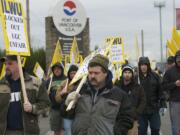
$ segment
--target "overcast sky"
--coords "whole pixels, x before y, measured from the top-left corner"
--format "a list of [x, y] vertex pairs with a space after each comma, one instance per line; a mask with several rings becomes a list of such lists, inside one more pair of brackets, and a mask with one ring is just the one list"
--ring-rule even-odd
[[[111, 36], [120, 36], [124, 38], [125, 42], [126, 53], [130, 54], [133, 53], [134, 46], [135, 42], [135, 34], [138, 34], [138, 41], [141, 46], [141, 29], [145, 30], [144, 31], [145, 55], [151, 57], [149, 58], [158, 60], [160, 56], [159, 25], [159, 9], [155, 8], [153, 4], [155, 0], [79, 0], [85, 8], [87, 15], [90, 19], [90, 43], [91, 49], [94, 49], [94, 46], [102, 43], [106, 37]], [[45, 19], [44, 17], [53, 15], [52, 14], [53, 9], [59, 0], [30, 0], [31, 37], [35, 47], [35, 45], [40, 47], [45, 45]], [[165, 46], [166, 40], [171, 38], [171, 33], [173, 25], [173, 0], [166, 0], [166, 7], [162, 9], [162, 19], [163, 33], [163, 37], [164, 53], [165, 51]], [[180, 7], [180, 1], [176, 0], [176, 7]], [[2, 36], [0, 39], [2, 40]]]

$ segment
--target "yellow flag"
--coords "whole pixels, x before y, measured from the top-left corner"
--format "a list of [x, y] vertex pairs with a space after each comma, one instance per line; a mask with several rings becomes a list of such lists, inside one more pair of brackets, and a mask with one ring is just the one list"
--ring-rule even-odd
[[173, 54], [177, 53], [176, 52], [175, 43], [171, 40], [170, 42], [168, 39], [167, 44], [167, 48], [170, 49]]
[[38, 62], [37, 61], [34, 67], [33, 72], [38, 78], [42, 79], [44, 76], [44, 71]]
[[79, 55], [80, 65], [84, 64], [83, 63], [83, 59], [82, 55]]
[[171, 49], [167, 48], [167, 52], [168, 58], [170, 56], [174, 56], [175, 55], [172, 51]]
[[0, 73], [0, 81], [5, 75], [5, 64], [3, 64], [2, 69]]
[[138, 61], [140, 54], [138, 41], [138, 37], [136, 33], [135, 45], [136, 55], [137, 62]]
[[26, 61], [26, 57], [21, 57], [22, 68], [23, 66], [24, 68]]
[[178, 51], [179, 49], [180, 51], [180, 36], [175, 27], [174, 26], [172, 34], [172, 38], [175, 42], [177, 44], [174, 44], [178, 46], [176, 47]]
[[72, 43], [72, 46], [70, 52], [70, 63], [77, 64], [79, 61], [79, 51], [77, 43], [75, 36]]
[[59, 40], [58, 39], [56, 46], [52, 59], [51, 66], [58, 62], [60, 62], [61, 64], [63, 56], [63, 55], [61, 47]]

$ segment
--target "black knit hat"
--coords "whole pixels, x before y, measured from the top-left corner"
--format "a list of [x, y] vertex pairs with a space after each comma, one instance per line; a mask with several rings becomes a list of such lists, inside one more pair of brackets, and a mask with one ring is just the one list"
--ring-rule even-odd
[[107, 71], [108, 71], [109, 59], [106, 57], [100, 54], [98, 54], [92, 58], [89, 63], [88, 67], [90, 67], [95, 64], [96, 65], [98, 65], [105, 69]]

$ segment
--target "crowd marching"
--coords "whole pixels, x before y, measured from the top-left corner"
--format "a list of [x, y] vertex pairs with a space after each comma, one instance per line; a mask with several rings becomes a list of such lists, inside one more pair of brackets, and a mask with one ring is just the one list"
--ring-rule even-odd
[[[150, 61], [148, 57], [140, 57], [136, 67], [134, 67], [129, 63], [123, 64], [121, 77], [113, 83], [113, 74], [108, 68], [109, 60], [106, 56], [99, 54], [95, 55], [88, 63], [88, 74], [78, 93], [76, 90], [82, 82], [80, 80], [72, 84], [70, 83], [78, 70], [78, 66], [74, 64], [71, 64], [65, 77], [63, 65], [57, 62], [51, 66], [52, 76], [46, 80], [41, 80], [27, 73], [23, 67], [23, 70], [28, 102], [24, 102], [21, 90], [21, 84], [17, 58], [15, 55], [8, 55], [0, 59], [0, 64], [5, 63], [6, 68], [6, 76], [0, 80], [0, 135], [39, 135], [40, 131], [38, 123], [38, 116], [41, 114], [49, 116], [49, 124], [52, 131], [54, 131], [54, 135], [147, 135], [147, 129], [150, 128], [151, 135], [160, 135], [161, 123], [161, 116], [167, 108], [167, 103], [169, 103], [170, 116], [172, 128], [172, 135], [180, 135], [180, 117], [178, 116], [180, 113], [180, 49], [173, 58], [171, 55], [167, 60], [166, 71], [161, 74], [151, 69]], [[72, 104], [70, 110], [66, 110], [69, 104]]]

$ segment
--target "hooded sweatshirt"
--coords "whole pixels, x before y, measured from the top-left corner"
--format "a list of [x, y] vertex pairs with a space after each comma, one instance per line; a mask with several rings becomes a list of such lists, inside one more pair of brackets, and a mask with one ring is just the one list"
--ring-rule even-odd
[[[55, 76], [55, 73], [53, 76], [50, 90], [49, 97], [49, 98], [51, 102], [51, 108], [57, 110], [61, 109], [60, 108], [59, 102], [58, 104], [55, 99], [56, 93], [57, 90], [60, 85], [61, 85], [62, 81], [64, 81], [66, 78], [64, 74], [64, 70], [61, 64], [57, 63], [56, 64], [52, 66], [52, 71], [54, 70], [55, 66], [57, 66], [61, 68], [62, 72], [60, 76]], [[50, 82], [50, 78], [47, 82], [47, 89], [48, 87]]]
[[[161, 89], [161, 82], [160, 78], [156, 73], [151, 70], [149, 58], [147, 57], [140, 57], [138, 65], [139, 65], [139, 78], [140, 84], [144, 89], [144, 90], [146, 97], [146, 105], [144, 111], [145, 114], [149, 114], [154, 113], [159, 111], [159, 108], [164, 107], [165, 105], [163, 98], [163, 93]], [[144, 64], [147, 65], [147, 74], [145, 77], [141, 71], [140, 66]]]
[[133, 69], [127, 67], [131, 67], [127, 65], [126, 67], [126, 65], [123, 67], [122, 74], [123, 75], [123, 72], [127, 70], [131, 71], [133, 76], [132, 77], [131, 81], [130, 83], [126, 85], [124, 84], [124, 80], [123, 76], [122, 76], [120, 80], [115, 83], [115, 85], [117, 85], [119, 87], [128, 94], [128, 96], [132, 104], [133, 109], [135, 113], [134, 112], [134, 117], [136, 121], [141, 113], [142, 114], [143, 111], [146, 103], [146, 100], [144, 91], [143, 87], [138, 84], [135, 82]]

